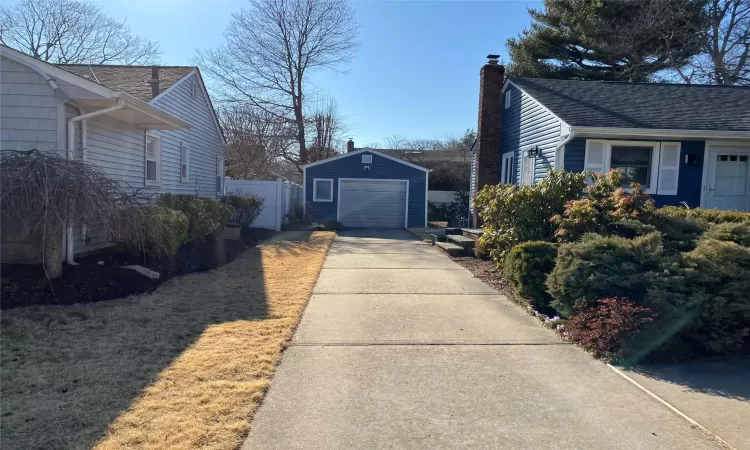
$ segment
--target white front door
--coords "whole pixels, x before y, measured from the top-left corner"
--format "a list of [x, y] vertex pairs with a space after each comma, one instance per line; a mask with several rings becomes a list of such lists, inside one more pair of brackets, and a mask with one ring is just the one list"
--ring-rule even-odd
[[709, 150], [707, 187], [705, 203], [705, 208], [712, 209], [750, 211], [750, 147], [734, 146], [711, 146]]

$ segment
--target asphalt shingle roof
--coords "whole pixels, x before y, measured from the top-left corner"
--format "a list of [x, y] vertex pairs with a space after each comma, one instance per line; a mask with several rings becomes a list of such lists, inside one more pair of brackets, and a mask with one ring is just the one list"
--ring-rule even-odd
[[616, 82], [545, 79], [511, 77], [510, 80], [571, 126], [701, 130], [750, 131], [750, 87]]
[[[96, 82], [114, 90], [126, 93], [145, 102], [149, 101], [153, 98], [150, 83], [152, 71], [152, 66], [92, 65], [78, 65], [60, 64], [59, 67], [89, 80]], [[157, 66], [160, 83], [159, 86], [160, 94], [196, 68], [188, 66]]]

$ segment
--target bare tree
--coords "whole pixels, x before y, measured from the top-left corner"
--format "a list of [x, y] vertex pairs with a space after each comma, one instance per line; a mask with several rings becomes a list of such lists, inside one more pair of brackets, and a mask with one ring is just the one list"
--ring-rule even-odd
[[227, 169], [230, 176], [242, 179], [274, 179], [280, 175], [276, 173], [279, 160], [287, 154], [295, 139], [293, 127], [289, 124], [266, 112], [250, 107], [236, 105], [223, 108], [220, 112], [221, 122], [229, 145], [226, 156]]
[[687, 66], [678, 69], [679, 76], [685, 83], [697, 83], [727, 85], [742, 84], [750, 84], [750, 0], [708, 0], [705, 10], [705, 30], [702, 36], [702, 54], [693, 58]]
[[312, 134], [308, 148], [308, 162], [313, 162], [328, 158], [338, 154], [338, 148], [342, 147], [342, 139], [345, 129], [337, 104], [334, 100], [330, 99], [318, 104], [308, 117], [308, 122], [312, 130]]
[[125, 64], [147, 64], [157, 61], [161, 52], [157, 43], [132, 34], [128, 25], [106, 16], [96, 4], [77, 0], [23, 0], [16, 5], [0, 7], [0, 43], [47, 62], [59, 64], [77, 64], [81, 63], [98, 64], [112, 63]]
[[307, 147], [305, 104], [306, 81], [312, 71], [319, 69], [334, 69], [351, 58], [356, 47], [356, 29], [353, 10], [345, 0], [250, 0], [250, 6], [234, 14], [229, 27], [225, 32], [226, 43], [220, 48], [199, 53], [198, 62], [208, 76], [216, 82], [216, 91], [223, 102], [247, 103], [295, 127], [298, 162], [303, 165], [309, 162]]

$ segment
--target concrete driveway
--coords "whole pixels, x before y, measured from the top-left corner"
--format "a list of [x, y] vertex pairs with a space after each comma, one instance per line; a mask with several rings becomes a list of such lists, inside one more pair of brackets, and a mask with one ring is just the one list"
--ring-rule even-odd
[[575, 347], [561, 343], [555, 334], [435, 249], [411, 237], [406, 231], [358, 231], [342, 232], [334, 242], [301, 323], [281, 363], [243, 449], [419, 449], [423, 448], [564, 449], [696, 449], [719, 448], [690, 425], [605, 366]]

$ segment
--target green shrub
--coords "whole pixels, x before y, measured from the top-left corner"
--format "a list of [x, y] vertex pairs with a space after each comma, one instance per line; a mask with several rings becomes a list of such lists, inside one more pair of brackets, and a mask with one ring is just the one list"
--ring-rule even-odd
[[188, 217], [180, 211], [160, 206], [141, 206], [134, 210], [121, 212], [140, 222], [140, 232], [114, 242], [116, 246], [126, 251], [143, 252], [152, 257], [174, 256], [187, 237], [188, 231]]
[[492, 258], [498, 263], [502, 262], [505, 253], [518, 243], [528, 241], [552, 240], [556, 228], [549, 220], [552, 216], [562, 213], [564, 206], [568, 201], [580, 198], [583, 195], [587, 174], [559, 171], [549, 171], [547, 176], [534, 186], [500, 185], [485, 186], [477, 195], [474, 201], [474, 205], [484, 224], [484, 233], [480, 241], [488, 250]]
[[316, 231], [334, 231], [339, 232], [344, 230], [344, 225], [340, 222], [333, 222], [317, 223], [313, 222], [310, 227], [311, 230]]
[[533, 304], [539, 308], [545, 308], [549, 306], [550, 299], [545, 282], [547, 277], [554, 268], [557, 254], [557, 245], [546, 241], [530, 241], [514, 246], [507, 254], [504, 260], [503, 273], [508, 280], [512, 283], [518, 296], [532, 300]]
[[232, 194], [225, 195], [220, 198], [220, 202], [234, 210], [228, 222], [238, 224], [244, 227], [249, 227], [260, 214], [263, 208], [264, 198], [258, 196], [253, 194], [244, 194], [239, 191]]
[[585, 235], [580, 242], [564, 244], [559, 247], [554, 268], [547, 279], [547, 288], [552, 298], [551, 306], [565, 316], [570, 317], [576, 308], [584, 306], [598, 299], [610, 297], [628, 297], [637, 302], [643, 302], [654, 274], [658, 271], [662, 260], [662, 240], [659, 233], [653, 233], [634, 239], [627, 239], [619, 237], [605, 237], [598, 235]]
[[724, 223], [731, 223], [750, 222], [750, 213], [746, 212], [706, 209], [696, 208], [692, 209], [683, 207], [671, 206], [666, 206], [658, 209], [658, 213], [663, 215], [682, 218], [693, 219], [699, 219], [713, 224]]
[[215, 200], [191, 195], [173, 194], [169, 193], [160, 195], [157, 200], [157, 205], [180, 211], [187, 216], [189, 224], [188, 231], [188, 235], [185, 242], [194, 241], [199, 242], [204, 240], [212, 233], [225, 225], [233, 213], [232, 208]]
[[648, 297], [649, 306], [663, 318], [652, 333], [666, 343], [656, 352], [666, 356], [683, 358], [698, 355], [702, 356], [738, 353], [747, 348], [750, 331], [750, 249], [731, 242], [703, 239], [693, 251], [687, 253], [663, 270], [658, 278], [654, 278]]
[[490, 258], [490, 256], [485, 243], [480, 239], [475, 242], [475, 245], [473, 251], [475, 257], [479, 259], [486, 260]]
[[630, 192], [625, 191], [622, 186], [624, 178], [619, 171], [613, 170], [605, 174], [595, 173], [590, 175], [590, 182], [586, 187], [586, 194], [584, 198], [572, 200], [565, 204], [563, 213], [554, 215], [550, 220], [556, 227], [555, 236], [559, 242], [573, 242], [580, 239], [585, 233], [597, 233], [605, 235], [621, 235], [626, 238], [649, 233], [643, 226], [637, 223], [647, 221], [655, 210], [654, 202], [648, 195], [644, 193], [641, 185], [637, 183], [630, 183]]
[[713, 239], [721, 241], [726, 241], [733, 242], [742, 246], [750, 247], [750, 223], [719, 223], [713, 225], [704, 233], [703, 238], [708, 239]]
[[659, 208], [649, 221], [662, 235], [665, 251], [672, 253], [689, 251], [695, 248], [701, 236], [708, 227], [708, 223], [701, 219], [695, 218], [682, 217], [663, 213], [664, 208]]
[[610, 360], [617, 360], [629, 353], [629, 345], [638, 331], [654, 320], [655, 315], [648, 307], [637, 305], [626, 298], [606, 298], [597, 300], [591, 304], [579, 308], [564, 326], [564, 336], [571, 341], [592, 352], [595, 357]]

